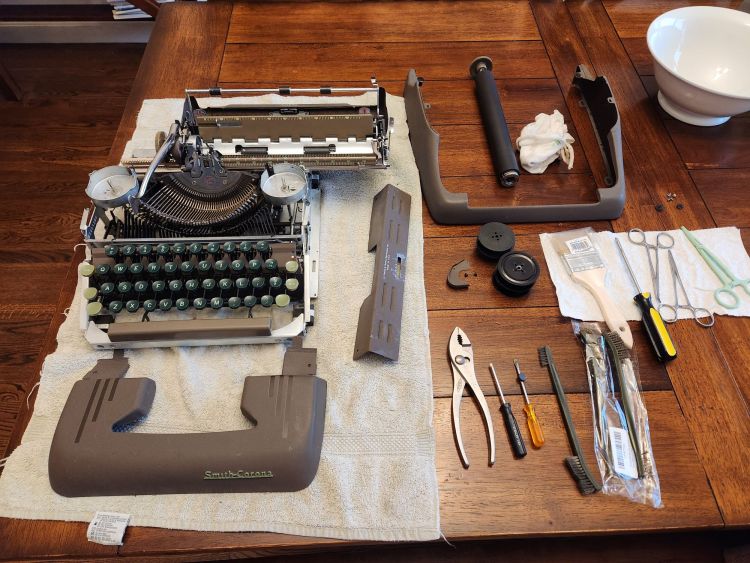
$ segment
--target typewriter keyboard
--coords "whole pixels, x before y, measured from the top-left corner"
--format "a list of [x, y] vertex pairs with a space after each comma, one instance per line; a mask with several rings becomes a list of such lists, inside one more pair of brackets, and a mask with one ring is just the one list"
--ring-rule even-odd
[[296, 242], [254, 241], [227, 241], [223, 242], [184, 242], [149, 244], [113, 244], [94, 249], [91, 262], [81, 265], [80, 273], [88, 279], [88, 286], [83, 292], [89, 317], [150, 313], [156, 311], [218, 309], [251, 309], [257, 305], [267, 308], [287, 306], [303, 298], [303, 261]]

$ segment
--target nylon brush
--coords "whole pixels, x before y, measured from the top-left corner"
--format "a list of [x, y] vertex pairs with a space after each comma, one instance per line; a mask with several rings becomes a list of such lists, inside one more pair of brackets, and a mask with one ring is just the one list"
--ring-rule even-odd
[[613, 381], [616, 381], [619, 387], [621, 400], [627, 424], [627, 430], [635, 458], [639, 478], [643, 478], [645, 474], [645, 469], [643, 461], [643, 454], [639, 439], [637, 434], [630, 387], [627, 383], [626, 376], [623, 366], [623, 362], [628, 359], [628, 351], [618, 334], [613, 332], [606, 332], [603, 334], [609, 362], [616, 377], [613, 377]]
[[567, 268], [572, 279], [583, 287], [594, 297], [608, 327], [613, 331], [618, 333], [627, 347], [632, 349], [633, 343], [633, 337], [626, 319], [620, 310], [607, 292], [605, 284], [606, 266], [592, 240], [587, 234], [581, 235], [580, 232], [576, 232], [567, 239], [558, 235], [552, 239], [556, 251]]
[[570, 446], [576, 455], [566, 457], [565, 462], [572, 474], [582, 494], [592, 494], [602, 489], [601, 485], [594, 477], [586, 464], [582, 449], [578, 440], [575, 427], [551, 352], [549, 346], [543, 346], [538, 349], [539, 358], [541, 366], [547, 367], [555, 390], [560, 408], [562, 412]]

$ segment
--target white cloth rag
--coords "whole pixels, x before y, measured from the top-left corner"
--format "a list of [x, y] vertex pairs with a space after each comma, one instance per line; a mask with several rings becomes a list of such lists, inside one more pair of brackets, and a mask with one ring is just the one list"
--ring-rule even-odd
[[[82, 378], [100, 358], [111, 357], [111, 352], [94, 351], [84, 338], [78, 323], [81, 289], [77, 291], [70, 314], [58, 333], [58, 350], [46, 358], [34, 412], [21, 444], [11, 455], [0, 478], [0, 516], [15, 518], [90, 521], [97, 510], [131, 514], [130, 525], [214, 531], [263, 531], [358, 540], [424, 541], [439, 538], [439, 511], [432, 418], [433, 402], [423, 265], [423, 237], [419, 179], [408, 137], [403, 99], [389, 95], [387, 105], [396, 125], [391, 138], [390, 169], [331, 173], [322, 175], [320, 283], [315, 326], [310, 328], [303, 345], [318, 348], [318, 375], [328, 382], [325, 430], [319, 471], [308, 489], [291, 493], [153, 495], [79, 498], [64, 498], [51, 491], [47, 467], [50, 444], [61, 411], [74, 382]], [[284, 347], [280, 344], [265, 345], [127, 350], [131, 375], [153, 378], [158, 386], [152, 410], [137, 432], [202, 432], [241, 429], [250, 425], [239, 410], [244, 377], [280, 373]], [[371, 355], [355, 362], [352, 358], [359, 307], [371, 291], [375, 254], [366, 252], [373, 196], [389, 182], [412, 195], [400, 353], [398, 363]], [[166, 129], [180, 114], [182, 99], [145, 100], [128, 151], [153, 149], [154, 131]]]
[[[641, 320], [641, 312], [632, 300], [636, 292], [615, 242], [615, 236], [619, 239], [635, 274], [641, 289], [652, 293], [654, 305], [658, 304], [645, 249], [630, 242], [627, 232], [615, 233], [605, 231], [592, 235], [607, 269], [605, 284], [609, 295], [625, 315], [627, 320]], [[714, 300], [714, 290], [722, 285], [716, 276], [680, 229], [667, 232], [674, 238], [673, 255], [692, 306], [705, 308], [714, 313], [735, 316], [750, 316], [750, 297], [740, 286], [734, 290], [740, 299], [740, 306], [735, 309], [725, 309]], [[540, 238], [548, 270], [555, 287], [561, 314], [567, 317], [588, 321], [602, 321], [603, 317], [593, 297], [585, 288], [572, 280], [561, 258], [552, 245], [549, 234], [541, 234]], [[728, 265], [731, 272], [739, 278], [750, 279], [750, 258], [743, 244], [739, 230], [735, 226], [692, 231], [696, 237], [708, 248]], [[661, 303], [674, 304], [674, 285], [666, 249], [660, 250], [660, 287]], [[679, 319], [693, 318], [688, 310], [679, 310]], [[649, 243], [654, 243], [657, 233], [653, 231], [645, 233]], [[685, 304], [685, 298], [678, 286], [680, 304]]]
[[574, 150], [572, 146], [574, 139], [569, 133], [562, 114], [556, 108], [552, 115], [541, 113], [537, 115], [534, 122], [524, 126], [516, 142], [519, 149], [521, 165], [528, 172], [534, 174], [542, 174], [549, 165], [559, 157], [571, 170], [574, 162]]

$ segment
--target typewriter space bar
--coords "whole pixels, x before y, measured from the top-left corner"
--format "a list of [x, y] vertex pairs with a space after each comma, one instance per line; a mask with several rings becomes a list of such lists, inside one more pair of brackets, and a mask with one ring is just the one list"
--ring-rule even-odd
[[109, 325], [108, 333], [109, 339], [113, 342], [145, 341], [149, 340], [164, 341], [197, 340], [201, 339], [210, 340], [258, 336], [271, 336], [271, 318], [247, 318], [245, 319], [203, 319], [176, 321], [160, 321], [113, 323]]

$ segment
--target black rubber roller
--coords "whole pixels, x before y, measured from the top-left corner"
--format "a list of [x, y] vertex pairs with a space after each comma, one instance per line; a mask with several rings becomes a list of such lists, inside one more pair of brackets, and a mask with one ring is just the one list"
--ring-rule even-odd
[[492, 222], [486, 224], [481, 227], [477, 239], [477, 251], [479, 255], [488, 260], [497, 261], [508, 252], [513, 249], [515, 242], [515, 235], [511, 228], [502, 223], [496, 222]]
[[493, 276], [493, 282], [496, 288], [503, 293], [512, 297], [524, 295], [529, 292], [539, 277], [540, 269], [538, 262], [529, 254], [522, 252], [515, 251], [505, 254], [499, 261]]

